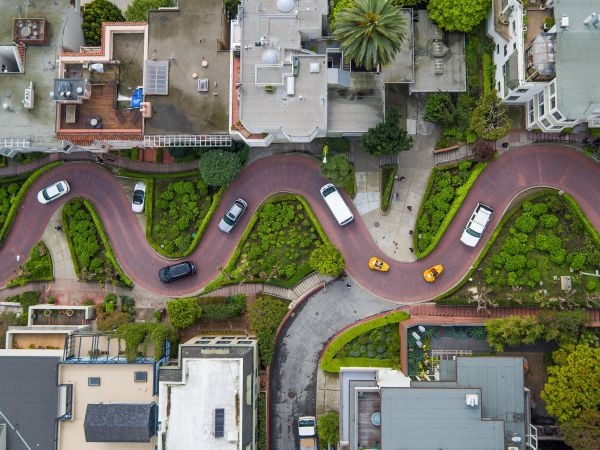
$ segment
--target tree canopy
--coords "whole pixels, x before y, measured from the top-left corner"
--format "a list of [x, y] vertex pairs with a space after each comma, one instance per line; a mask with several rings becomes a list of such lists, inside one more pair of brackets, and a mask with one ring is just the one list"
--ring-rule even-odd
[[387, 113], [384, 122], [380, 123], [373, 128], [370, 128], [367, 133], [362, 136], [362, 142], [368, 153], [378, 156], [383, 155], [393, 154], [410, 149], [412, 145], [412, 137], [408, 136], [406, 131], [399, 126], [400, 115], [397, 110], [390, 108]]
[[137, 22], [142, 22], [147, 21], [148, 15], [148, 10], [156, 10], [162, 7], [169, 7], [174, 5], [174, 2], [171, 0], [133, 0], [125, 10], [125, 17], [128, 21]]
[[166, 303], [166, 308], [170, 323], [175, 329], [182, 329], [192, 325], [202, 316], [202, 310], [196, 298], [180, 298], [182, 299], [171, 300]]
[[430, 0], [427, 7], [429, 18], [437, 24], [441, 28], [450, 31], [469, 32], [481, 22], [486, 19], [491, 5], [491, 0], [462, 0], [458, 2], [450, 0]]
[[507, 113], [507, 108], [497, 96], [495, 92], [491, 92], [481, 97], [474, 109], [471, 116], [471, 127], [476, 134], [483, 139], [492, 141], [502, 138], [510, 132], [512, 125]]
[[316, 247], [312, 252], [309, 259], [309, 264], [311, 268], [324, 275], [336, 277], [342, 274], [345, 266], [345, 261], [338, 249], [329, 244], [324, 244]]
[[344, 154], [336, 154], [329, 158], [328, 158], [326, 163], [321, 162], [321, 174], [331, 180], [336, 185], [347, 186], [353, 177], [353, 166]]
[[86, 45], [94, 46], [98, 46], [101, 44], [102, 22], [121, 22], [125, 20], [119, 8], [108, 0], [94, 0], [84, 6], [82, 28]]
[[240, 171], [242, 167], [238, 154], [222, 150], [216, 149], [206, 152], [201, 158], [199, 164], [201, 177], [207, 185], [220, 187], [230, 184]]
[[579, 450], [596, 450], [600, 441], [600, 411], [586, 411], [581, 414], [579, 418], [566, 422], [560, 424], [560, 429], [566, 443], [573, 448]]
[[594, 348], [584, 344], [573, 347], [563, 347], [553, 353], [554, 364], [547, 368], [548, 378], [540, 397], [546, 402], [546, 408], [549, 413], [557, 417], [560, 422], [567, 422], [578, 418], [588, 411], [600, 411], [600, 348]]
[[347, 4], [345, 8], [337, 11], [335, 16], [333, 34], [347, 58], [353, 60], [355, 64], [368, 70], [374, 69], [379, 65], [385, 65], [393, 61], [403, 42], [406, 32], [406, 22], [400, 7], [393, 4], [392, 0], [354, 0]]
[[339, 437], [339, 417], [337, 412], [329, 412], [319, 416], [317, 422], [317, 431], [321, 448], [327, 448], [329, 444], [336, 444]]

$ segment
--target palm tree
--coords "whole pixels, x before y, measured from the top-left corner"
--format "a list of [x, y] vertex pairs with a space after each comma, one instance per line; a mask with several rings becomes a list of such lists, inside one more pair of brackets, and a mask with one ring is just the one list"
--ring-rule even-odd
[[334, 36], [339, 42], [346, 57], [352, 60], [358, 65], [370, 70], [375, 68], [379, 65], [385, 65], [392, 61], [400, 48], [406, 33], [406, 22], [400, 7], [393, 4], [391, 0], [353, 0], [347, 9], [341, 10], [335, 18]]

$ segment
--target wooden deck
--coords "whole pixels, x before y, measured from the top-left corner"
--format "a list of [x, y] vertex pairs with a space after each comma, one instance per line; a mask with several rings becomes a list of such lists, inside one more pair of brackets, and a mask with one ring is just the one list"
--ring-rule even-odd
[[35, 325], [58, 325], [62, 326], [67, 325], [84, 325], [88, 323], [85, 318], [85, 310], [72, 310], [72, 316], [65, 315], [67, 310], [56, 310], [50, 309], [52, 315], [46, 316], [43, 312], [43, 310], [39, 310], [34, 318], [33, 323]]
[[[67, 104], [60, 104], [60, 116], [59, 131], [76, 130], [83, 132], [101, 133], [107, 131], [121, 130], [134, 131], [141, 131], [143, 119], [140, 110], [122, 109], [116, 109], [117, 87], [115, 84], [92, 84], [92, 91], [90, 100], [84, 100], [82, 104], [76, 104], [76, 114], [74, 123], [67, 123]], [[100, 128], [92, 128], [89, 121], [93, 118], [100, 118]]]
[[381, 436], [381, 430], [380, 426], [374, 426], [371, 419], [374, 412], [381, 412], [381, 400], [379, 392], [360, 392], [359, 394], [357, 407], [358, 415], [356, 422], [357, 424], [357, 432], [358, 436], [357, 443], [360, 447], [367, 448], [380, 448]]

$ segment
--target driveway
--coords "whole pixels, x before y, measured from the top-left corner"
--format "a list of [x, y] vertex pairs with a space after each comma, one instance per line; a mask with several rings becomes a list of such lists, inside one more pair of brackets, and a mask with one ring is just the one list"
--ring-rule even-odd
[[[328, 340], [344, 328], [361, 319], [398, 307], [395, 303], [383, 300], [368, 293], [348, 279], [338, 280], [327, 286], [326, 290], [314, 295], [295, 310], [294, 315], [287, 323], [276, 346], [277, 350], [272, 362], [270, 377], [270, 450], [295, 450], [297, 439], [295, 422], [300, 415], [315, 415], [317, 363], [321, 351]], [[349, 289], [345, 284], [348, 280], [352, 285]]]

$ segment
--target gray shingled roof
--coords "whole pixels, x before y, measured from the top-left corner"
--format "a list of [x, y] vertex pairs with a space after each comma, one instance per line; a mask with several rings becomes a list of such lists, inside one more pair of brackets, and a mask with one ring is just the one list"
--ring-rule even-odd
[[155, 404], [88, 404], [87, 407], [84, 425], [85, 435], [87, 442], [149, 442], [151, 438], [155, 433]]
[[54, 444], [58, 401], [58, 389], [56, 385], [57, 375], [57, 366], [60, 358], [56, 356], [41, 357], [25, 356], [8, 356], [0, 358], [0, 410], [4, 417], [0, 417], [1, 422], [10, 422], [15, 428], [7, 427], [7, 448], [13, 450], [25, 450], [29, 448], [52, 449]]

